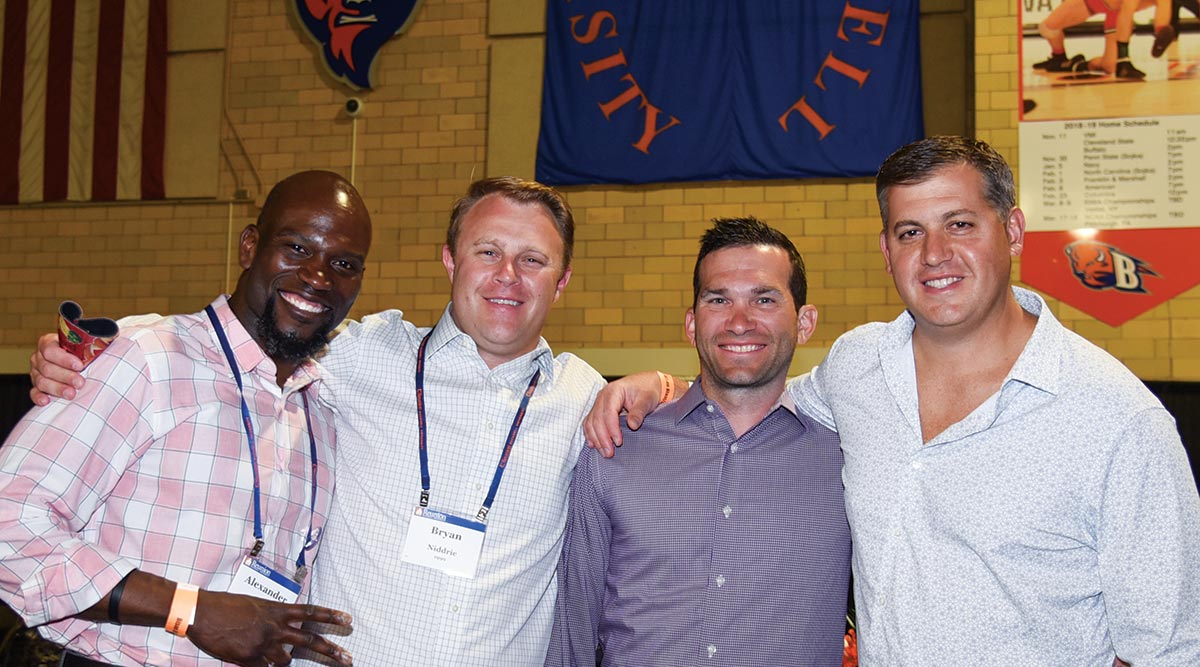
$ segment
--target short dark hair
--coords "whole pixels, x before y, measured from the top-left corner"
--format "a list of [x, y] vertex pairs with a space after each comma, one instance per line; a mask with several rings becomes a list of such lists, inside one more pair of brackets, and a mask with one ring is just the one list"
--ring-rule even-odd
[[696, 260], [693, 273], [693, 306], [697, 305], [700, 288], [700, 265], [704, 258], [711, 253], [724, 248], [762, 245], [781, 248], [787, 253], [791, 270], [789, 281], [789, 289], [797, 310], [806, 303], [807, 293], [807, 283], [804, 263], [800, 254], [787, 235], [752, 216], [739, 218], [716, 218], [712, 220], [713, 226], [701, 236], [699, 253]]
[[481, 199], [494, 194], [516, 203], [541, 205], [552, 219], [564, 244], [563, 271], [570, 267], [573, 253], [575, 223], [572, 212], [564, 196], [555, 189], [537, 182], [514, 177], [495, 177], [476, 181], [470, 185], [465, 195], [456, 202], [451, 214], [446, 243], [453, 254], [456, 249], [456, 242], [465, 216]]
[[897, 185], [913, 185], [925, 182], [943, 168], [966, 164], [974, 168], [983, 180], [985, 199], [1002, 220], [1007, 219], [1009, 213], [1016, 205], [1016, 191], [1011, 168], [1000, 154], [985, 142], [958, 136], [934, 136], [905, 145], [890, 155], [879, 168], [876, 178], [876, 192], [884, 229], [887, 229], [888, 213], [887, 197], [890, 187]]

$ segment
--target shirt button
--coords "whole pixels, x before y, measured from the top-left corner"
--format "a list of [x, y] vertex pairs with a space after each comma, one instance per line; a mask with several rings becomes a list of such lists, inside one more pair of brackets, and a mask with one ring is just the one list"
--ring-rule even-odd
[[[707, 412], [711, 413], [714, 412], [714, 406], [710, 404], [709, 403], [706, 407]], [[710, 646], [710, 648], [714, 648], [712, 647]]]
[[897, 529], [894, 529], [893, 533], [895, 537], [901, 537], [903, 531], [899, 528], [895, 528]]
[[722, 508], [722, 512], [726, 518], [729, 518], [732, 512], [732, 510], [731, 506], [727, 505]]
[[733, 453], [737, 453], [739, 449], [739, 446], [735, 443], [730, 446], [730, 452]]
[[715, 578], [715, 582], [718, 587], [722, 587], [726, 580], [723, 575], [719, 575]]
[[913, 461], [911, 464], [912, 469], [917, 470], [921, 469], [923, 467], [921, 462], [919, 461]]
[[708, 657], [711, 658], [715, 655], [717, 651], [717, 647], [713, 644], [709, 644], [706, 649]]
[[459, 605], [455, 604], [456, 605], [452, 605], [452, 611], [456, 613], [459, 611]]

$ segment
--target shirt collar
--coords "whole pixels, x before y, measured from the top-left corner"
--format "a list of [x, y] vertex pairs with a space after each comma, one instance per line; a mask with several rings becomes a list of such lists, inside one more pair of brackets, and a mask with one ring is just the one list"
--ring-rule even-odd
[[[275, 362], [269, 357], [244, 327], [228, 304], [228, 295], [221, 295], [210, 304], [223, 328], [240, 372], [254, 372], [270, 378], [272, 384], [276, 383], [277, 368]], [[324, 379], [324, 370], [309, 358], [298, 366], [284, 388], [289, 391], [303, 388]], [[219, 348], [220, 344], [214, 332], [213, 341]], [[206, 324], [211, 325], [205, 317]]]
[[[698, 377], [683, 396], [669, 404], [661, 408], [667, 416], [671, 418], [673, 423], [677, 426], [700, 406], [707, 404], [708, 399], [703, 389], [702, 383]], [[786, 411], [807, 427], [808, 425], [803, 416], [797, 410], [789, 392], [785, 388], [780, 397], [767, 413], [768, 417], [778, 409], [782, 409]]]
[[[555, 367], [553, 353], [545, 338], [540, 338], [534, 350], [517, 358], [490, 369], [490, 374], [506, 385], [526, 384], [535, 370], [540, 370], [542, 374], [538, 384], [553, 382]], [[444, 350], [459, 349], [477, 359], [484, 369], [486, 365], [480, 356], [475, 341], [458, 327], [451, 315], [452, 302], [444, 310], [430, 337], [426, 352], [427, 358], [431, 359]]]
[[[1050, 393], [1057, 393], [1059, 386], [1059, 362], [1065, 328], [1050, 311], [1045, 301], [1037, 293], [1012, 285], [1013, 294], [1021, 308], [1038, 318], [1033, 333], [1004, 381], [1015, 380]], [[915, 320], [906, 309], [894, 320], [888, 324], [881, 341], [881, 349], [895, 351], [910, 346]]]
[[1015, 363], [1006, 380], [1015, 380], [1052, 394], [1057, 394], [1059, 390], [1061, 352], [1064, 344], [1064, 336], [1065, 328], [1050, 311], [1043, 298], [1032, 291], [1014, 286], [1013, 291], [1020, 306], [1026, 311], [1038, 317], [1033, 333]]

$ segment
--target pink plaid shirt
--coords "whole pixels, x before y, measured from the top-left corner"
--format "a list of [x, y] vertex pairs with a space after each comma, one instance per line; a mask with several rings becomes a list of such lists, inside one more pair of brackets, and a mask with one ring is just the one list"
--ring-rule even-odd
[[[41, 634], [78, 653], [119, 665], [216, 665], [221, 663], [161, 628], [100, 624], [69, 618], [93, 605], [134, 568], [210, 590], [228, 590], [241, 560], [253, 544], [253, 475], [242, 422], [238, 389], [207, 316], [202, 312], [156, 319], [128, 328], [86, 369], [87, 382], [75, 401], [57, 401], [26, 414], [0, 450], [0, 596], [31, 625], [43, 624]], [[323, 527], [330, 507], [335, 439], [330, 409], [317, 399], [319, 367], [311, 363], [300, 367], [282, 390], [276, 383], [276, 369], [220, 296], [213, 305], [225, 329], [240, 368], [257, 441], [265, 547], [260, 559], [290, 576], [305, 542], [311, 513], [310, 446], [300, 390], [307, 388], [319, 463], [315, 530]], [[316, 550], [306, 553], [310, 565]]]

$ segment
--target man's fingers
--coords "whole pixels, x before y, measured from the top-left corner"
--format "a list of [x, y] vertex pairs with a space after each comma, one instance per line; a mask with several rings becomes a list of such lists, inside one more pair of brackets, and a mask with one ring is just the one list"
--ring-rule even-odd
[[614, 453], [614, 444], [611, 437], [604, 434], [592, 426], [592, 423], [589, 421], [584, 423], [584, 430], [585, 440], [588, 447], [595, 449], [603, 456], [610, 459]]
[[57, 397], [72, 400], [76, 397], [76, 389], [70, 385], [59, 382], [39, 373], [33, 378], [33, 387], [30, 392], [31, 399], [38, 405], [44, 406], [48, 404], [51, 398]]
[[353, 665], [353, 660], [351, 654], [343, 648], [326, 639], [321, 635], [313, 631], [288, 626], [289, 631], [284, 633], [283, 642], [298, 647], [304, 647], [308, 650], [329, 657], [337, 663], [343, 665]]
[[59, 344], [57, 333], [47, 333], [38, 338], [35, 360], [39, 357], [48, 363], [60, 366], [73, 371], [81, 371], [84, 366], [81, 360], [62, 348]]
[[309, 604], [304, 605], [289, 605], [289, 622], [309, 622], [346, 627], [352, 627], [352, 617], [346, 612]]

